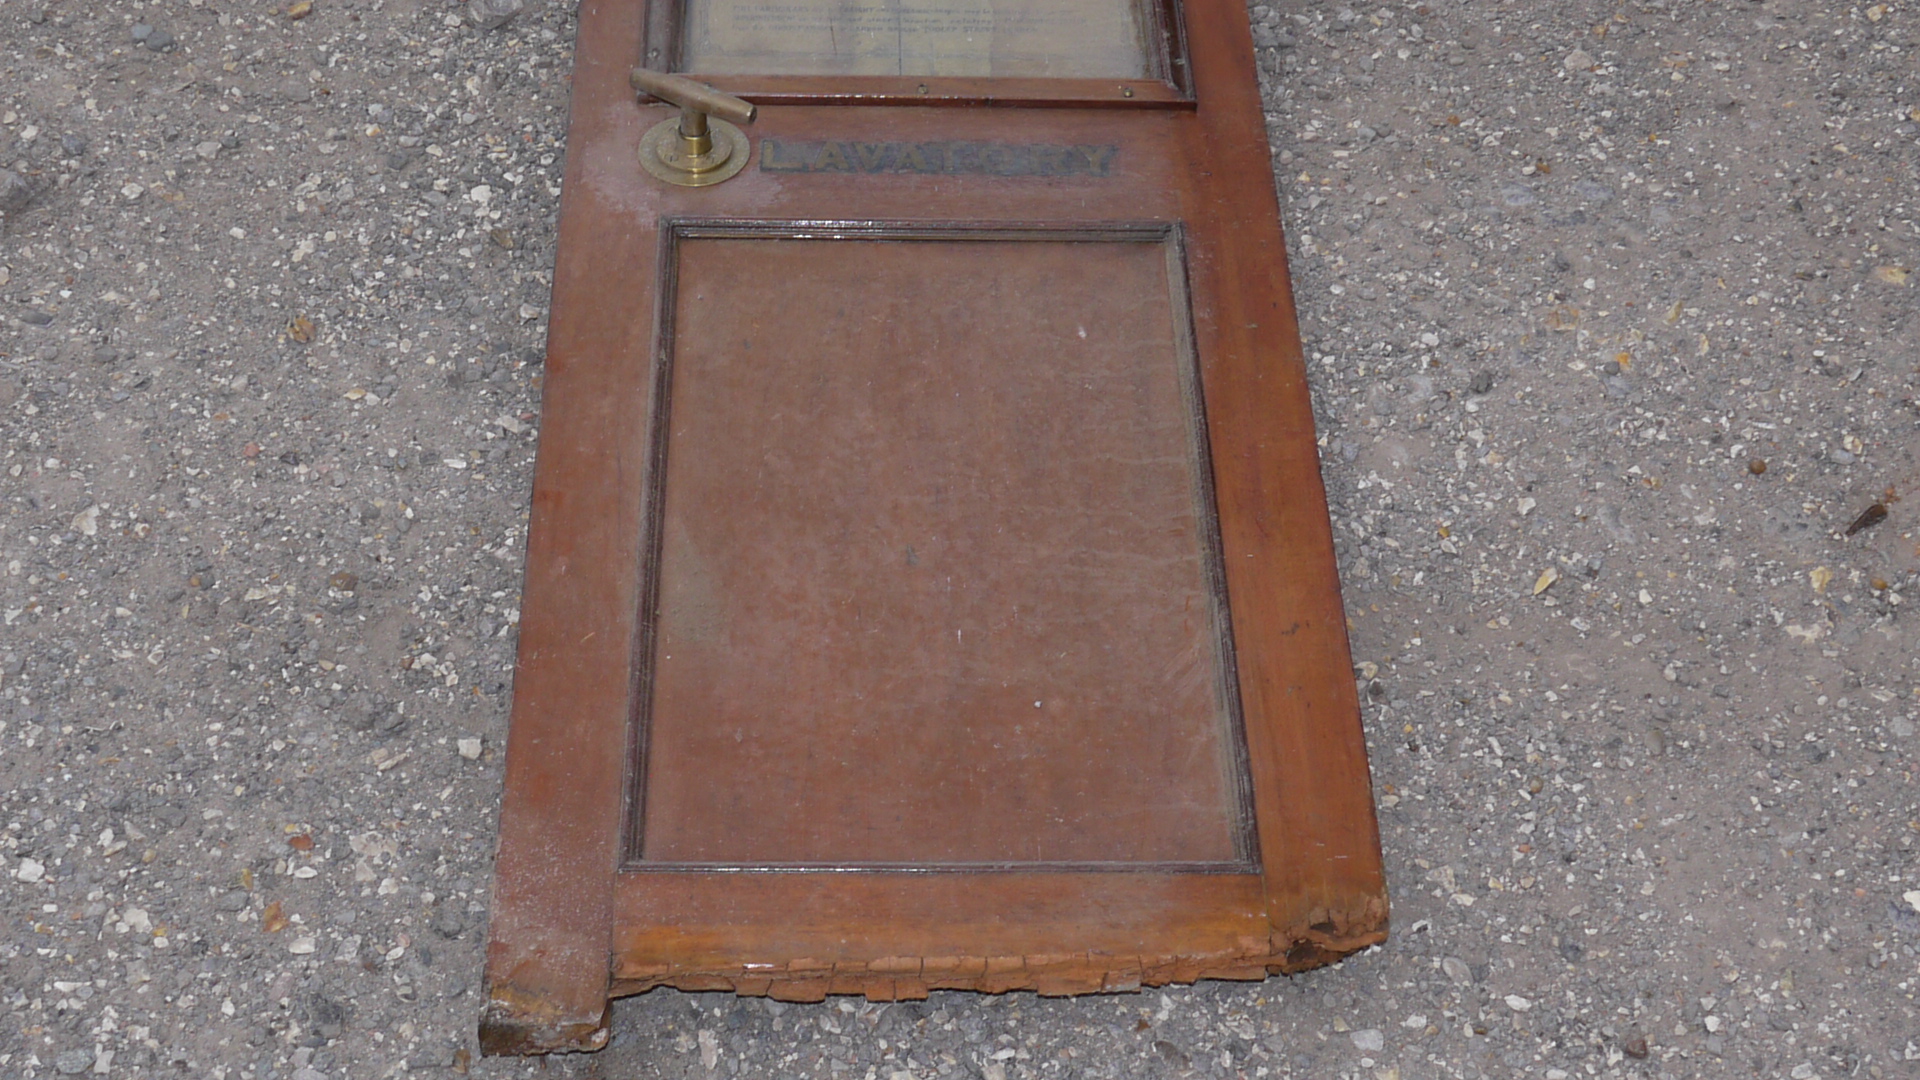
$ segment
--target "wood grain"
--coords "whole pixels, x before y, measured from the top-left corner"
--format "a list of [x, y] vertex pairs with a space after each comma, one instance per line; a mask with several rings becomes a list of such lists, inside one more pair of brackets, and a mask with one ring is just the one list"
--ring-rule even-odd
[[[887, 106], [859, 93], [769, 99], [751, 135], [795, 142], [971, 142], [1114, 148], [1105, 172], [1047, 175], [747, 171], [717, 187], [673, 190], [650, 180], [633, 161], [640, 134], [672, 110], [635, 103], [626, 81], [647, 12], [636, 0], [584, 0], [542, 426], [481, 1036], [490, 1053], [592, 1048], [602, 1042], [607, 996], [662, 985], [810, 998], [833, 992], [912, 997], [937, 986], [1075, 993], [1209, 977], [1244, 978], [1316, 965], [1385, 937], [1387, 904], [1362, 733], [1245, 11], [1234, 0], [1192, 0], [1184, 16], [1192, 73], [1190, 101], [1138, 109], [1032, 93], [1049, 108]], [[791, 223], [860, 221], [1098, 229], [1149, 222], [1181, 230], [1193, 358], [1200, 385], [1257, 843], [1249, 872], [1045, 870], [627, 872], [626, 795], [645, 758], [639, 735], [649, 560], [644, 500], [658, 447], [645, 436], [656, 405], [663, 222], [688, 220]], [[1076, 775], [1071, 755], [1053, 764], [1064, 781]], [[752, 297], [718, 295], [707, 302], [747, 306]], [[1010, 100], [992, 87], [968, 101]]]

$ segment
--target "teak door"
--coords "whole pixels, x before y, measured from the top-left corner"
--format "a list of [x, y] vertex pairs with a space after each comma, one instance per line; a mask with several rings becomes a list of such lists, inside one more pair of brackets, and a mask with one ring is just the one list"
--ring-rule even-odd
[[[491, 1053], [599, 1047], [608, 998], [662, 985], [813, 1001], [838, 992], [901, 1000], [942, 988], [1071, 994], [1304, 969], [1384, 938], [1388, 914], [1362, 736], [1245, 12], [1237, 0], [891, 0], [867, 6], [821, 0], [584, 0], [499, 853], [481, 1040]], [[639, 160], [643, 137], [676, 112], [629, 89], [633, 67], [685, 74], [758, 105], [744, 154], [696, 187], [669, 183]]]

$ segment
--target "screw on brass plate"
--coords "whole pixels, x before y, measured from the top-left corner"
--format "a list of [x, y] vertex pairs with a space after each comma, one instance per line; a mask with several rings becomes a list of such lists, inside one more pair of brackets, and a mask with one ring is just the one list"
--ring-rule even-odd
[[717, 184], [736, 175], [745, 167], [749, 154], [749, 139], [735, 124], [752, 123], [757, 111], [752, 104], [682, 76], [638, 68], [630, 70], [629, 83], [634, 89], [681, 108], [680, 118], [661, 122], [642, 137], [639, 155], [642, 166], [655, 177], [674, 185], [696, 187]]

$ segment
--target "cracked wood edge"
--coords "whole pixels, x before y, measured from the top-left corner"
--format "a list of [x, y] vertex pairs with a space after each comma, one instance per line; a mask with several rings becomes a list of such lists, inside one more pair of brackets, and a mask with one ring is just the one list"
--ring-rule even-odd
[[603, 1048], [609, 1040], [608, 1010], [605, 1005], [593, 1016], [569, 1015], [566, 1009], [549, 996], [526, 993], [497, 983], [488, 987], [489, 999], [479, 1024], [479, 1041], [484, 1055], [518, 1055], [594, 1051]]
[[831, 995], [861, 995], [872, 1001], [922, 1000], [935, 990], [961, 990], [988, 993], [1031, 991], [1043, 996], [1138, 992], [1144, 988], [1209, 980], [1258, 981], [1272, 974], [1289, 974], [1329, 964], [1349, 954], [1386, 940], [1387, 910], [1383, 897], [1368, 897], [1351, 912], [1316, 912], [1313, 923], [1275, 932], [1266, 942], [1244, 938], [1239, 949], [1201, 954], [1136, 956], [1096, 953], [1031, 954], [1020, 956], [891, 956], [860, 960], [794, 959], [781, 964], [750, 964], [705, 968], [694, 965], [628, 963], [616, 972], [609, 992], [621, 997], [665, 986], [688, 992], [727, 992], [799, 1003], [819, 1002]]

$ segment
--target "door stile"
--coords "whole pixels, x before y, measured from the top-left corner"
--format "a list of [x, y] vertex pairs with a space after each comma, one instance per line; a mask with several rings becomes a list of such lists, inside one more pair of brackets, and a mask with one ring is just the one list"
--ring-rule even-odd
[[548, 348], [504, 791], [480, 1040], [487, 1054], [597, 1049], [605, 1043], [615, 880], [619, 856], [641, 559], [637, 547], [644, 448], [613, 436], [649, 407], [648, 356], [655, 329], [644, 299], [653, 297], [655, 244], [651, 217], [620, 200], [633, 159], [612, 153], [632, 110], [624, 76], [630, 59], [616, 43], [638, 40], [641, 6], [607, 0], [585, 0], [579, 11], [579, 40]]
[[1330, 524], [1312, 424], [1312, 410], [1274, 184], [1243, 180], [1273, 175], [1247, 19], [1235, 0], [1192, 0], [1187, 25], [1195, 58], [1197, 110], [1179, 129], [1179, 151], [1191, 165], [1179, 194], [1181, 213], [1192, 222], [1189, 271], [1209, 310], [1196, 310], [1230, 605], [1233, 609], [1262, 859], [1275, 952], [1288, 958], [1275, 971], [1310, 967], [1385, 938], [1387, 922], [1384, 875]]

